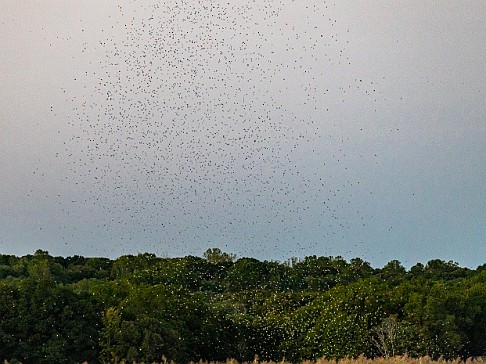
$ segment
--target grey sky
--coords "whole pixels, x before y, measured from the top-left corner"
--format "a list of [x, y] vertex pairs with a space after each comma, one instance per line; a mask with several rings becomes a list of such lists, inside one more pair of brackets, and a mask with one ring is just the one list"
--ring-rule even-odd
[[43, 248], [56, 255], [116, 256], [147, 251], [169, 256], [198, 255], [211, 246], [245, 256], [282, 260], [292, 256], [325, 255], [359, 256], [377, 266], [395, 258], [408, 265], [438, 257], [472, 267], [485, 263], [486, 243], [486, 4], [482, 1], [290, 1], [116, 1], [4, 1], [0, 3], [1, 46], [0, 51], [0, 189], [0, 252], [23, 255]]

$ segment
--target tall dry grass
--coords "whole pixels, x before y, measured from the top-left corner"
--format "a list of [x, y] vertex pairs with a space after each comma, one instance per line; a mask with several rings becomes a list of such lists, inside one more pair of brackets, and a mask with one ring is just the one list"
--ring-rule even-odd
[[[361, 355], [360, 357], [356, 358], [333, 360], [322, 358], [314, 361], [306, 360], [298, 364], [477, 364], [486, 363], [486, 358], [482, 357], [470, 358], [463, 360], [458, 358], [453, 360], [446, 360], [441, 358], [434, 360], [427, 356], [417, 358], [413, 358], [406, 356], [399, 356], [387, 358], [379, 358], [369, 359]], [[259, 360], [257, 356], [252, 362], [239, 362], [234, 359], [229, 359], [224, 362], [201, 361], [197, 362], [191, 362], [188, 364], [295, 364], [284, 360], [279, 362]], [[172, 361], [168, 361], [163, 356], [163, 360], [159, 363], [144, 363], [147, 364], [177, 364]], [[124, 361], [115, 364], [144, 364], [142, 363], [130, 363]], [[2, 364], [10, 364], [6, 359]], [[81, 364], [89, 364], [87, 361]], [[17, 364], [22, 364], [19, 362], [14, 362]]]
[[[428, 356], [417, 358], [413, 358], [406, 356], [398, 356], [387, 358], [379, 358], [369, 359], [363, 356], [356, 358], [349, 358], [336, 360], [332, 360], [323, 358], [314, 361], [306, 360], [298, 364], [475, 364], [486, 363], [486, 360], [480, 357], [463, 360], [459, 358], [452, 360], [446, 360], [441, 358], [434, 360]], [[259, 360], [257, 356], [253, 361], [241, 363], [233, 359], [229, 359], [225, 362], [214, 362], [200, 361], [196, 363], [189, 363], [192, 364], [295, 364], [284, 360], [279, 362]], [[167, 364], [169, 363], [165, 362], [163, 363]]]

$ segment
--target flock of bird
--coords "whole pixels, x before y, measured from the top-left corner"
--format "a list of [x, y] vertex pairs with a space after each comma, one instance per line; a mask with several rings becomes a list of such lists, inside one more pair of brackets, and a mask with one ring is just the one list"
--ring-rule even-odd
[[[285, 250], [283, 242], [296, 251], [302, 245], [311, 246], [325, 242], [338, 243], [343, 231], [351, 227], [343, 211], [352, 208], [353, 192], [359, 185], [359, 178], [352, 174], [346, 133], [333, 118], [337, 98], [346, 99], [348, 93], [360, 93], [372, 103], [381, 95], [373, 83], [345, 73], [350, 61], [346, 51], [348, 30], [331, 16], [333, 3], [312, 0], [202, 1], [126, 1], [117, 6], [103, 39], [86, 41], [81, 51], [93, 61], [86, 71], [72, 79], [78, 94], [66, 96], [73, 107], [68, 122], [72, 132], [63, 152], [68, 161], [70, 173], [67, 183], [78, 185], [84, 193], [76, 202], [98, 217], [97, 228], [131, 244], [141, 244], [140, 250], [164, 251], [166, 245], [199, 244], [200, 248], [226, 244], [250, 254], [263, 250]], [[355, 215], [365, 223], [368, 217], [355, 210]]]

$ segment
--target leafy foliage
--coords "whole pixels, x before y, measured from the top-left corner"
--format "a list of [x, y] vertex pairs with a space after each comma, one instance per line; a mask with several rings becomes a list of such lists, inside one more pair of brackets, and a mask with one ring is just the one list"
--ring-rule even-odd
[[257, 354], [261, 359], [280, 361], [285, 358], [294, 362], [322, 358], [335, 359], [364, 355], [368, 357], [402, 355], [453, 358], [459, 356], [484, 355], [486, 351], [486, 271], [483, 266], [475, 270], [461, 268], [456, 263], [433, 260], [424, 265], [419, 263], [407, 271], [398, 261], [392, 261], [378, 270], [358, 258], [347, 261], [340, 257], [306, 257], [301, 260], [294, 258], [285, 263], [262, 261], [252, 258], [237, 258], [216, 248], [205, 252], [203, 257], [159, 258], [152, 254], [126, 255], [117, 259], [74, 257], [53, 257], [41, 250], [23, 257], [0, 254], [0, 359], [30, 363], [64, 363], [88, 361], [105, 363], [174, 361], [183, 362], [202, 360], [221, 361], [231, 358], [250, 362]]

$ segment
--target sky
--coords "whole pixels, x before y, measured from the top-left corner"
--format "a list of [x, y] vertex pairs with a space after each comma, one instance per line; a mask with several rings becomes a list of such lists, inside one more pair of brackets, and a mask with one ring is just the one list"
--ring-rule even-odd
[[1, 39], [0, 68], [0, 254], [26, 255], [43, 248], [52, 255], [117, 256], [148, 252], [163, 256], [201, 255], [206, 249], [216, 247], [239, 256], [278, 261], [311, 255], [364, 259], [379, 268], [395, 258], [407, 266], [437, 258], [473, 268], [486, 262], [486, 5], [485, 1], [384, 1], [366, 0], [318, 1], [310, 0], [210, 1], [117, 1], [3, 0], [0, 4]]

